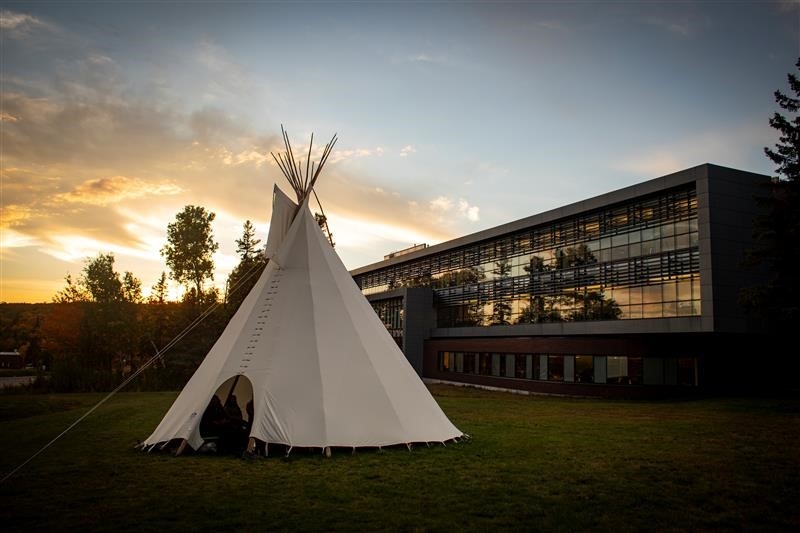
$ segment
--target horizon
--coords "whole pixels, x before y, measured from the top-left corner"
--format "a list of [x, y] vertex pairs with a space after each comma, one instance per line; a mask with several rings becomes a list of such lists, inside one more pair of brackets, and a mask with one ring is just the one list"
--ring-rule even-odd
[[166, 242], [166, 226], [185, 205], [199, 205], [215, 213], [215, 286], [221, 287], [237, 261], [234, 242], [248, 219], [265, 245], [273, 184], [291, 190], [269, 153], [282, 151], [281, 123], [299, 155], [313, 131], [317, 148], [335, 133], [340, 138], [317, 186], [341, 259], [350, 270], [381, 261], [386, 254], [420, 244], [434, 245], [698, 165], [709, 163], [772, 176], [776, 171], [762, 150], [778, 140], [768, 121], [776, 110], [773, 91], [787, 91], [786, 78], [800, 55], [800, 8], [798, 2], [740, 3], [511, 3], [463, 2], [424, 4], [377, 3], [221, 4], [194, 2], [175, 4], [62, 4], [5, 2], [1, 6], [2, 54], [0, 125], [0, 303], [47, 303], [63, 288], [65, 275], [79, 276], [87, 259], [113, 252], [117, 272], [131, 271], [141, 282], [145, 296], [167, 265], [159, 251]]

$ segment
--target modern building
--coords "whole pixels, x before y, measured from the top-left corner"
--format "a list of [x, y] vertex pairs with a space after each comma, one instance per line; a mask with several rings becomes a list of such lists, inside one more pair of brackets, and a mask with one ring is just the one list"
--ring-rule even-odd
[[765, 194], [768, 176], [705, 164], [429, 247], [418, 246], [388, 255], [385, 260], [350, 272], [422, 378], [539, 393], [598, 396], [637, 396], [695, 390], [722, 385], [758, 370], [748, 359], [748, 348], [758, 343], [755, 329], [739, 303], [740, 289], [758, 279], [742, 263], [750, 244], [757, 196]]

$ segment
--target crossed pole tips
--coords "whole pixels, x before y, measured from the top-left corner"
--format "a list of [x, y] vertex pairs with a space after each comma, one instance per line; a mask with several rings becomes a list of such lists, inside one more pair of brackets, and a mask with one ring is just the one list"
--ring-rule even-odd
[[282, 153], [270, 153], [293, 188], [297, 197], [299, 206], [313, 190], [315, 183], [337, 140], [337, 134], [333, 135], [332, 139], [326, 144], [319, 162], [311, 162], [311, 155], [313, 144], [313, 134], [312, 132], [305, 167], [305, 172], [303, 172], [302, 160], [298, 161], [295, 159], [288, 135], [282, 124], [281, 130], [286, 150]]

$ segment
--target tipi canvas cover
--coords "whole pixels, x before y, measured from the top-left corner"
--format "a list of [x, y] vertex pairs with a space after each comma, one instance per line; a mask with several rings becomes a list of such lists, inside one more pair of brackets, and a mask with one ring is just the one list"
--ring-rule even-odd
[[273, 196], [273, 211], [266, 251], [269, 261], [258, 281], [154, 432], [143, 443], [144, 448], [182, 438], [195, 450], [204, 443], [198, 424], [214, 393], [225, 395], [235, 384], [240, 408], [247, 402], [250, 388], [241, 385], [248, 382], [252, 387], [252, 423], [249, 436], [264, 442], [305, 447], [369, 447], [418, 442], [443, 442], [463, 435], [446, 417], [369, 304], [324, 235], [308, 206], [309, 188], [298, 206], [276, 187]]

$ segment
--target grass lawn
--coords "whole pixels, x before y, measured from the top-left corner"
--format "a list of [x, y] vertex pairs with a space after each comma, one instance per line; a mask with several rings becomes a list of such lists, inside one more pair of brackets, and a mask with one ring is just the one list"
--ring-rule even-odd
[[[673, 401], [610, 401], [523, 396], [458, 387], [433, 386], [433, 393], [452, 421], [473, 440], [456, 444], [384, 450], [335, 451], [332, 458], [295, 450], [288, 459], [273, 457], [248, 462], [232, 457], [145, 454], [132, 447], [151, 433], [177, 393], [120, 393], [0, 486], [0, 529], [7, 531], [103, 530], [110, 531], [416, 530], [421, 531], [495, 530], [712, 531], [728, 530], [783, 531], [800, 530], [800, 398], [732, 398]], [[103, 396], [86, 394], [40, 396], [0, 395], [0, 476], [5, 475], [53, 438]]]

